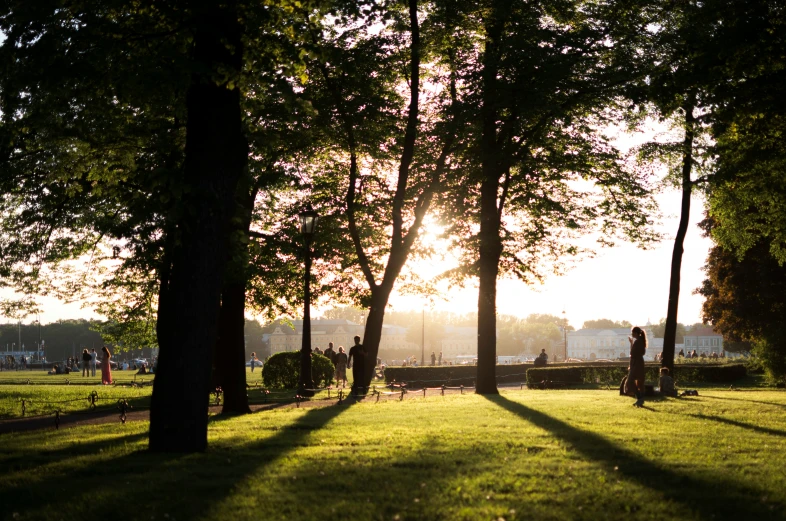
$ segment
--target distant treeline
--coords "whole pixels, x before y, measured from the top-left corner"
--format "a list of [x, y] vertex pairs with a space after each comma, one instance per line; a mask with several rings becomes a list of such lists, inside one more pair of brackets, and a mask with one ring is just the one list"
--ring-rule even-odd
[[[80, 320], [63, 320], [48, 324], [43, 324], [39, 327], [37, 323], [21, 324], [21, 343], [26, 351], [36, 351], [39, 343], [39, 337], [43, 342], [46, 356], [49, 361], [61, 360], [70, 356], [84, 348], [94, 348], [99, 349], [103, 344], [103, 340], [100, 334], [90, 329], [97, 326], [99, 321], [78, 319]], [[16, 324], [1, 324], [0, 329], [0, 347], [1, 351], [14, 350], [20, 351], [20, 326]]]

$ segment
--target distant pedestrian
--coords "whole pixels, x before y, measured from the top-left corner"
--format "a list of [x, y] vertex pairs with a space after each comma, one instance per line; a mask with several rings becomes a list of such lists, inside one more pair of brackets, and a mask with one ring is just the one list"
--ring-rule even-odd
[[84, 349], [82, 355], [82, 376], [87, 378], [90, 374], [90, 363], [92, 359], [91, 355], [86, 348]]
[[642, 407], [644, 403], [644, 396], [645, 374], [644, 356], [646, 352], [647, 343], [646, 334], [643, 329], [637, 326], [632, 329], [629, 337], [630, 349], [630, 363], [625, 392], [629, 395], [632, 390], [637, 399], [633, 405], [637, 407]]
[[95, 348], [92, 348], [90, 355], [91, 357], [90, 366], [91, 372], [91, 376], [96, 376], [96, 372], [97, 354]]
[[328, 348], [325, 350], [324, 355], [325, 356], [330, 359], [330, 360], [334, 365], [335, 367], [336, 362], [335, 357], [336, 359], [336, 353], [334, 349], [334, 345], [333, 342], [330, 342]]
[[678, 356], [684, 358], [685, 356], [684, 350], [682, 349], [681, 348], [678, 354]]
[[694, 349], [691, 354], [691, 358], [693, 359], [698, 358], [698, 355], [696, 350]]
[[435, 366], [436, 364], [436, 359], [437, 359], [436, 355], [434, 351], [432, 351], [431, 356], [431, 366]]
[[443, 362], [443, 353], [441, 350], [438, 357], [438, 365], [441, 366], [442, 366]]
[[111, 370], [110, 364], [111, 354], [106, 346], [102, 346], [102, 351], [103, 357], [101, 363], [102, 380], [102, 384], [108, 385], [113, 383], [112, 379]]
[[339, 346], [335, 364], [336, 371], [336, 375], [335, 375], [337, 386], [340, 380], [342, 383], [342, 387], [345, 387], [347, 382], [346, 372], [348, 363], [348, 357], [345, 351], [343, 346]]
[[252, 352], [251, 354], [250, 361], [250, 365], [251, 371], [253, 374], [257, 361], [258, 363], [258, 360], [255, 352]]
[[360, 336], [355, 336], [354, 339], [355, 345], [349, 350], [348, 359], [348, 366], [353, 368], [353, 382], [352, 389], [353, 393], [358, 394], [361, 388], [365, 388], [365, 375], [366, 349], [360, 342]]

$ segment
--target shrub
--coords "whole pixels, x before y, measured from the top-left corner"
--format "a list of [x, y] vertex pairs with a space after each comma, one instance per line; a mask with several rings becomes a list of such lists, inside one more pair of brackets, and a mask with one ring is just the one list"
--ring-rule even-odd
[[[265, 386], [272, 388], [295, 389], [298, 385], [300, 374], [300, 351], [278, 353], [268, 358], [263, 367], [262, 374]], [[334, 373], [334, 367], [332, 363], [327, 357], [317, 354], [312, 354], [312, 377], [317, 387], [331, 385]]]
[[[595, 383], [613, 385], [617, 385], [628, 372], [626, 364], [602, 365], [593, 364], [570, 367], [558, 367], [532, 368], [527, 371], [527, 383], [529, 387], [536, 388], [540, 382], [547, 381], [563, 384], [582, 384]], [[745, 377], [747, 373], [744, 364], [681, 364], [675, 367], [675, 379], [677, 383], [700, 382], [727, 383]], [[659, 364], [646, 364], [646, 380], [650, 382], [657, 382], [660, 368]]]
[[[386, 367], [385, 372], [385, 382], [390, 383], [405, 383], [411, 388], [430, 387], [439, 387], [443, 385], [456, 387], [461, 385], [474, 387], [477, 373], [477, 367], [470, 365], [457, 365], [459, 366], [417, 367]], [[512, 383], [525, 381], [527, 369], [533, 364], [520, 364], [516, 365], [497, 365], [497, 383]]]

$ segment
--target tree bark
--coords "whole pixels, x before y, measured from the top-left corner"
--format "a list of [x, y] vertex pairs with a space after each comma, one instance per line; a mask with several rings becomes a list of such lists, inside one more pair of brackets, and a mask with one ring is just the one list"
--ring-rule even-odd
[[244, 333], [245, 317], [246, 282], [244, 280], [225, 283], [222, 290], [219, 320], [219, 331], [214, 358], [216, 380], [215, 384], [221, 387], [224, 399], [222, 410], [223, 414], [244, 414], [250, 412], [246, 386], [245, 355], [245, 337]]
[[486, 21], [486, 32], [485, 47], [482, 60], [482, 83], [483, 87], [481, 112], [482, 124], [481, 151], [482, 171], [478, 270], [479, 284], [478, 307], [478, 356], [476, 392], [480, 394], [497, 394], [496, 377], [496, 286], [502, 247], [500, 236], [501, 208], [503, 202], [498, 200], [502, 175], [499, 144], [497, 139], [499, 114], [496, 106], [498, 102], [497, 78], [500, 60], [500, 41], [506, 16], [504, 2], [494, 2], [492, 11]]
[[682, 174], [682, 195], [680, 220], [673, 250], [671, 268], [668, 303], [661, 365], [668, 368], [671, 375], [674, 376], [674, 362], [681, 270], [681, 263], [684, 250], [684, 242], [689, 222], [692, 185], [691, 176], [695, 119], [693, 115], [694, 103], [692, 95], [683, 106], [685, 112], [684, 121], [685, 135], [683, 143]]
[[249, 256], [247, 240], [251, 224], [254, 206], [258, 190], [243, 186], [239, 191], [235, 216], [231, 226], [232, 232], [224, 285], [222, 291], [218, 340], [214, 354], [215, 384], [223, 389], [224, 403], [222, 410], [223, 414], [244, 414], [250, 412], [248, 401], [245, 365], [245, 314], [247, 275]]
[[171, 268], [168, 281], [162, 281], [158, 324], [160, 352], [158, 369], [152, 396], [149, 449], [156, 452], [187, 452], [204, 451], [207, 445], [207, 409], [210, 389], [212, 354], [216, 343], [221, 293], [227, 256], [229, 221], [233, 213], [236, 187], [247, 162], [247, 146], [242, 130], [239, 90], [219, 81], [219, 70], [239, 73], [242, 67], [242, 27], [239, 23], [236, 2], [226, 2], [196, 3], [193, 13], [194, 43], [192, 58], [194, 69], [186, 99], [187, 115], [182, 212], [177, 224], [178, 239], [173, 246]]

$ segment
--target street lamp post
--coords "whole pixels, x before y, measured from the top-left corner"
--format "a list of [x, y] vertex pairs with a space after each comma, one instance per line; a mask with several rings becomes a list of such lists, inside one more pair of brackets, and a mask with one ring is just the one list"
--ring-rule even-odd
[[310, 306], [311, 295], [310, 288], [311, 254], [311, 244], [319, 219], [319, 215], [310, 207], [299, 214], [301, 229], [304, 239], [305, 270], [304, 285], [304, 306], [301, 353], [301, 366], [299, 386], [299, 392], [303, 395], [312, 395], [313, 391], [305, 391], [313, 388], [313, 382], [311, 366], [311, 339]]
[[564, 309], [562, 313], [563, 317], [563, 321], [564, 343], [564, 356], [563, 360], [567, 362], [568, 356], [567, 333], [567, 323], [566, 312]]

